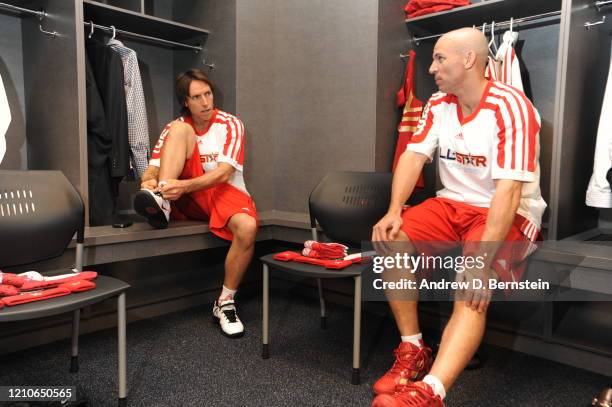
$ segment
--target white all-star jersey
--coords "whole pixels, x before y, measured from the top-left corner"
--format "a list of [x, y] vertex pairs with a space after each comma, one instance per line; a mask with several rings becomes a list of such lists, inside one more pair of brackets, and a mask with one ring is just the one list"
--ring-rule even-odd
[[424, 109], [416, 131], [406, 149], [427, 155], [432, 160], [434, 152], [438, 150], [439, 172], [444, 189], [438, 191], [437, 196], [480, 207], [489, 207], [495, 190], [495, 179], [509, 179], [523, 182], [522, 191], [518, 214], [525, 218], [521, 230], [530, 241], [537, 237], [546, 205], [540, 191], [539, 141], [540, 119], [538, 112], [521, 90], [498, 82], [489, 81], [478, 106], [471, 115], [464, 117], [456, 96], [439, 92], [432, 96]]
[[[249, 195], [244, 182], [243, 171], [245, 143], [244, 126], [241, 120], [231, 114], [215, 109], [208, 128], [201, 132], [197, 131], [190, 116], [183, 116], [176, 119], [192, 126], [197, 136], [197, 145], [204, 172], [210, 171], [216, 168], [221, 161], [233, 166], [235, 170], [228, 183], [245, 193]], [[173, 121], [166, 125], [153, 149], [149, 165], [159, 167], [162, 147], [168, 135]]]

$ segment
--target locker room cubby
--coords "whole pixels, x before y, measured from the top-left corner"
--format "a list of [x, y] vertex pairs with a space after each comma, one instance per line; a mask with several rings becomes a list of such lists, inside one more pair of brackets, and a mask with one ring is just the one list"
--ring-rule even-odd
[[[174, 97], [174, 79], [178, 73], [193, 67], [202, 67], [203, 52], [199, 52], [186, 48], [175, 47], [152, 41], [144, 41], [125, 35], [118, 35], [117, 38], [137, 53], [145, 97], [148, 119], [150, 146], [155, 143], [163, 127], [175, 117], [180, 109]], [[83, 3], [83, 20], [106, 26], [113, 26], [118, 29], [190, 45], [205, 46], [210, 31], [205, 28], [207, 22], [202, 18], [194, 19], [191, 25], [172, 20], [149, 15], [131, 9], [135, 2], [116, 2], [112, 5], [86, 0]], [[124, 180], [119, 186], [118, 211], [123, 217], [132, 215], [132, 196], [140, 187], [139, 181]], [[172, 2], [166, 2], [166, 7], [172, 10]], [[89, 27], [85, 25], [84, 33], [89, 33]]]
[[[0, 168], [5, 169], [44, 169], [61, 170], [77, 188], [88, 206], [87, 139], [85, 84], [85, 38], [90, 28], [83, 23], [91, 21], [97, 24], [130, 32], [203, 47], [201, 52], [118, 34], [118, 39], [137, 52], [146, 100], [150, 141], [154, 143], [164, 125], [177, 116], [180, 109], [174, 96], [174, 79], [179, 72], [195, 67], [203, 69], [217, 85], [220, 90], [216, 96], [216, 105], [223, 109], [235, 111], [236, 89], [235, 67], [236, 49], [236, 17], [234, 1], [217, 4], [213, 1], [146, 1], [136, 0], [95, 1], [83, 0], [65, 1], [33, 0], [23, 1], [11, 0], [6, 3], [32, 10], [44, 9], [48, 15], [41, 24], [46, 29], [60, 33], [55, 39], [39, 31], [37, 18], [27, 14], [0, 8], [0, 56], [0, 72], [6, 89], [12, 116], [11, 126], [7, 135], [7, 155]], [[131, 213], [131, 195], [139, 188], [139, 182], [125, 181], [120, 185], [119, 211]], [[96, 228], [89, 228], [88, 236], [97, 236]], [[215, 64], [215, 71], [206, 68], [205, 64]], [[211, 37], [211, 28], [216, 32]]]
[[50, 16], [65, 16], [61, 19], [47, 18], [42, 21], [42, 26], [48, 31], [57, 31], [62, 34], [54, 39], [39, 31], [38, 20], [27, 14], [0, 8], [0, 69], [11, 112], [11, 125], [6, 135], [7, 145], [7, 154], [0, 167], [4, 169], [26, 169], [33, 170], [52, 169], [61, 170], [72, 183], [82, 191], [83, 173], [87, 168], [79, 135], [84, 128], [78, 118], [79, 104], [79, 89], [77, 81], [77, 49], [75, 35], [75, 19], [77, 10], [74, 3], [51, 1], [21, 1], [13, 0], [6, 3], [37, 11], [44, 8]]
[[[515, 27], [519, 37], [516, 47], [521, 59], [522, 75], [527, 94], [539, 111], [542, 120], [540, 161], [541, 169], [541, 187], [543, 196], [546, 202], [550, 202], [550, 181], [553, 170], [552, 150], [555, 131], [555, 108], [557, 96], [556, 69], [558, 58], [560, 23], [560, 18], [551, 17], [524, 23]], [[475, 2], [471, 6], [405, 20], [410, 38], [438, 34], [457, 28], [474, 25], [480, 26], [487, 21], [487, 35], [492, 21], [500, 22], [518, 18], [552, 12], [561, 10], [561, 0], [549, 0], [536, 2], [523, 0], [495, 0], [497, 1]], [[416, 92], [418, 98], [425, 102], [436, 89], [432, 76], [428, 72], [435, 43], [435, 39], [422, 41], [418, 44], [411, 43], [417, 55], [415, 74]], [[498, 44], [502, 33], [509, 27], [495, 29]], [[546, 225], [551, 212], [550, 204], [542, 221]], [[431, 186], [429, 192], [433, 195], [441, 186], [437, 184]], [[436, 171], [434, 165], [427, 169], [431, 178], [436, 179], [430, 174]]]

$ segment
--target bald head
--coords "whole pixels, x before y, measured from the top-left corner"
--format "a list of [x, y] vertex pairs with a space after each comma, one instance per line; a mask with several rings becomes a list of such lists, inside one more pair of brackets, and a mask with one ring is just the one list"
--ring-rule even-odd
[[472, 28], [462, 28], [443, 35], [437, 42], [433, 51], [433, 61], [428, 71], [433, 75], [440, 91], [458, 95], [468, 93], [475, 89], [480, 97], [482, 85], [486, 80], [485, 75], [488, 53], [488, 44], [486, 38], [479, 30]]
[[482, 69], [486, 66], [489, 49], [485, 35], [479, 30], [475, 28], [463, 28], [451, 31], [443, 35], [438, 41], [438, 43], [442, 43], [447, 47], [452, 49], [460, 53], [465, 53], [471, 51], [475, 53], [477, 66]]

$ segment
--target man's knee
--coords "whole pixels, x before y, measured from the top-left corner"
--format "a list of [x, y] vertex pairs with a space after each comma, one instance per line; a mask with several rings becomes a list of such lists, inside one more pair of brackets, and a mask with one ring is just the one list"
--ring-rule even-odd
[[257, 232], [257, 224], [256, 220], [252, 217], [248, 215], [244, 214], [239, 214], [233, 216], [233, 233], [235, 237], [241, 241], [250, 243], [255, 241], [255, 239]]
[[461, 300], [461, 301], [458, 300], [454, 302], [453, 312], [453, 316], [454, 315], [461, 317], [472, 318], [470, 319], [476, 318], [480, 319], [481, 318], [486, 318], [486, 312], [479, 312], [466, 305], [466, 301]]
[[[194, 129], [186, 123], [176, 121], [171, 127], [167, 136], [166, 144], [177, 143], [182, 145], [186, 145], [187, 149], [192, 149], [195, 145], [197, 136]], [[164, 150], [163, 148], [161, 154], [163, 155]]]

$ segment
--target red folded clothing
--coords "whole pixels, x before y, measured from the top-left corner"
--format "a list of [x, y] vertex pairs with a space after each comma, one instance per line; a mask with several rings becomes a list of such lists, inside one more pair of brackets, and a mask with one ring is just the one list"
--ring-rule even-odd
[[302, 253], [305, 256], [314, 258], [327, 259], [336, 259], [345, 257], [347, 255], [348, 247], [344, 245], [337, 243], [320, 243], [313, 240], [309, 240], [304, 243], [305, 248]]
[[0, 284], [9, 285], [17, 287], [21, 287], [25, 281], [24, 278], [15, 274], [10, 273], [6, 273], [0, 272]]
[[405, 6], [404, 10], [409, 18], [411, 18], [431, 13], [447, 10], [458, 7], [470, 5], [470, 0], [410, 0]]
[[59, 286], [64, 283], [82, 280], [91, 280], [97, 278], [97, 272], [87, 271], [75, 273], [71, 273], [57, 276], [44, 276], [36, 272], [31, 271], [18, 275], [25, 279], [25, 281], [21, 288], [22, 291], [26, 291]]
[[27, 292], [23, 292], [17, 295], [2, 298], [1, 300], [4, 304], [8, 306], [12, 306], [36, 301], [44, 300], [57, 297], [68, 295], [72, 292], [68, 289], [63, 287], [57, 287], [49, 289], [37, 291]]
[[313, 249], [305, 248], [302, 251], [302, 255], [308, 257], [316, 259], [326, 260], [330, 260], [341, 259], [346, 255], [343, 253], [329, 254], [325, 254]]
[[74, 281], [67, 283], [61, 284], [58, 288], [65, 288], [69, 290], [73, 293], [78, 292], [88, 291], [96, 288], [96, 284], [94, 282], [86, 280], [77, 280], [79, 281]]
[[275, 260], [288, 262], [291, 261], [315, 265], [324, 267], [327, 269], [342, 269], [347, 267], [355, 263], [355, 261], [347, 260], [329, 260], [319, 259], [303, 256], [296, 252], [288, 251], [278, 253], [273, 256]]
[[16, 287], [12, 285], [2, 284], [0, 284], [0, 297], [12, 296], [15, 295], [19, 294], [20, 290]]
[[407, 14], [407, 18], [413, 18], [418, 17], [424, 15], [431, 14], [435, 13], [452, 9], [455, 6], [447, 5], [439, 5], [437, 6], [430, 7], [428, 8], [420, 9], [411, 13]]

